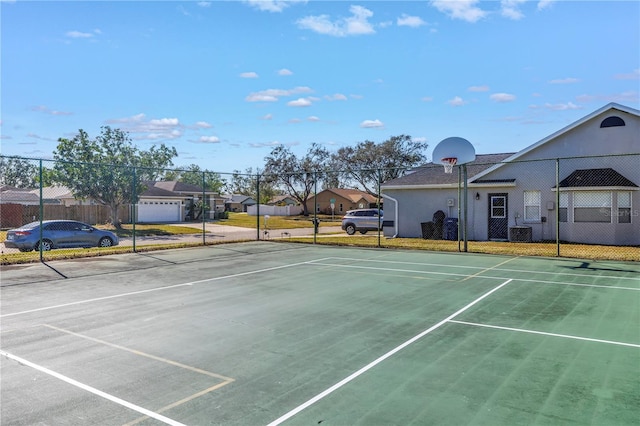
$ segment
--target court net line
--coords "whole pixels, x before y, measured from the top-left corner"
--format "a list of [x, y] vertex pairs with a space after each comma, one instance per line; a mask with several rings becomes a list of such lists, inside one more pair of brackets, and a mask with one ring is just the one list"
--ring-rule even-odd
[[289, 419], [310, 406], [319, 401], [340, 388], [376, 366], [388, 358], [435, 330], [439, 328], [492, 294], [510, 283], [513, 279], [509, 279], [490, 290], [439, 322], [410, 339], [381, 356], [344, 379], [302, 404], [267, 425], [270, 426], [276, 426]]

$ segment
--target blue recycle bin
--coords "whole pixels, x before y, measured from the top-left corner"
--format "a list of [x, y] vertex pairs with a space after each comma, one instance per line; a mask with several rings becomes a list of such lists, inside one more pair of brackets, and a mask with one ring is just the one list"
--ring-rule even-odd
[[445, 240], [449, 240], [454, 241], [458, 240], [458, 218], [446, 218], [444, 221], [444, 234], [443, 236]]

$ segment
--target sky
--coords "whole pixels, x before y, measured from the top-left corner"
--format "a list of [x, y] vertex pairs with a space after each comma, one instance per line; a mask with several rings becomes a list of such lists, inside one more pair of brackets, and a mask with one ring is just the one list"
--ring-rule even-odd
[[314, 142], [332, 151], [367, 140], [378, 143], [401, 134], [428, 144], [427, 158], [439, 141], [455, 135], [469, 140], [479, 154], [517, 152], [613, 101], [640, 110], [640, 1], [505, 0], [501, 1], [452, 0], [416, 1], [76, 1], [1, 1], [1, 110], [0, 114], [1, 154], [51, 159], [59, 138], [72, 138], [81, 128], [94, 138], [105, 125], [126, 130], [137, 147], [146, 150], [163, 143], [176, 148], [175, 168], [196, 164], [204, 169], [221, 173], [261, 169], [272, 148], [282, 144], [301, 157]]

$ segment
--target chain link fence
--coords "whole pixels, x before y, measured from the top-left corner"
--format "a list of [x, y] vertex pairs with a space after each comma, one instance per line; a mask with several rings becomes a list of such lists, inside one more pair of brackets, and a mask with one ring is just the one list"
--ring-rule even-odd
[[[640, 154], [566, 158], [529, 161], [507, 161], [508, 155], [479, 155], [473, 163], [455, 166], [452, 174], [445, 174], [442, 166], [430, 165], [409, 170], [310, 170], [279, 174], [223, 173], [68, 162], [1, 156], [0, 230], [2, 264], [193, 246], [251, 240], [264, 240], [362, 246], [519, 255], [558, 256], [591, 259], [640, 260]], [[385, 215], [375, 218], [372, 228], [350, 235], [341, 229], [341, 219], [349, 209], [383, 209]]]

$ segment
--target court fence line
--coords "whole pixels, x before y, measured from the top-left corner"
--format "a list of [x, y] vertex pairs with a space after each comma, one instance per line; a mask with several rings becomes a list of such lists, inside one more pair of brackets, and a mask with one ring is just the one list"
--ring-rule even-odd
[[[293, 170], [284, 176], [265, 173], [214, 172], [156, 168], [131, 165], [85, 163], [2, 156], [0, 229], [16, 228], [30, 222], [53, 219], [74, 220], [100, 227], [113, 223], [124, 244], [117, 250], [131, 253], [152, 248], [204, 245], [225, 241], [280, 239], [318, 243], [362, 245], [383, 248], [419, 248], [435, 250], [640, 261], [640, 181], [640, 153], [509, 161], [493, 156], [481, 156], [467, 165], [456, 165], [453, 174], [445, 176], [441, 165], [431, 164], [410, 169], [313, 170]], [[345, 211], [359, 208], [385, 209], [385, 216], [376, 218], [369, 235], [322, 234], [322, 227], [330, 221], [336, 227]], [[307, 213], [293, 218], [310, 230], [304, 238], [272, 225], [276, 217], [268, 205], [291, 206], [290, 211]], [[241, 233], [226, 225], [225, 218], [237, 212], [245, 212], [250, 204], [255, 205], [255, 220], [251, 219], [251, 230]], [[177, 237], [169, 231], [149, 231], [149, 226], [191, 225], [190, 237]], [[77, 248], [45, 251], [38, 245], [39, 261], [55, 258], [54, 251], [69, 256], [79, 255]], [[1, 263], [10, 263], [12, 258], [28, 258], [28, 254], [11, 252], [5, 245]], [[152, 220], [172, 211], [174, 221]], [[6, 239], [6, 231], [0, 231], [0, 239]], [[360, 193], [345, 190], [360, 188]]]

